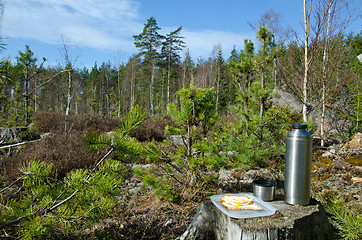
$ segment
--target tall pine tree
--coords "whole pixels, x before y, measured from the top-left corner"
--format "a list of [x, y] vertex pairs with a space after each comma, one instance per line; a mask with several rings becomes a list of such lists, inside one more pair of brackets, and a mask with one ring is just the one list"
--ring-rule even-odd
[[134, 35], [134, 42], [135, 46], [139, 49], [139, 54], [143, 57], [143, 61], [145, 65], [146, 71], [149, 76], [150, 88], [149, 93], [150, 107], [149, 111], [151, 115], [154, 113], [154, 105], [153, 100], [154, 102], [155, 73], [157, 60], [159, 59], [159, 49], [162, 43], [163, 36], [158, 33], [161, 27], [158, 27], [156, 19], [152, 17], [147, 20], [147, 21], [141, 34], [137, 35]]
[[165, 40], [163, 43], [162, 50], [162, 55], [165, 57], [167, 65], [167, 105], [170, 101], [170, 94], [171, 76], [174, 71], [175, 66], [179, 63], [181, 58], [179, 54], [179, 52], [183, 49], [185, 42], [181, 39], [184, 37], [179, 36], [180, 33], [183, 27], [179, 27], [179, 28], [174, 31], [173, 31], [166, 35]]

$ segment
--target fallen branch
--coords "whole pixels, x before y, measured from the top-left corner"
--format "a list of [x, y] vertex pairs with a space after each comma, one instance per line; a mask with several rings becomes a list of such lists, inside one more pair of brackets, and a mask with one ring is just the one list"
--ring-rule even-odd
[[0, 147], [0, 149], [10, 148], [13, 147], [23, 145], [29, 143], [30, 143], [41, 140], [42, 139], [39, 139], [35, 140], [24, 142], [14, 144], [3, 146]]
[[0, 193], [1, 193], [10, 188], [16, 183], [20, 180], [21, 180], [26, 176], [21, 176], [23, 177], [20, 177], [17, 179], [12, 183], [8, 186], [4, 188], [1, 190], [0, 189]]

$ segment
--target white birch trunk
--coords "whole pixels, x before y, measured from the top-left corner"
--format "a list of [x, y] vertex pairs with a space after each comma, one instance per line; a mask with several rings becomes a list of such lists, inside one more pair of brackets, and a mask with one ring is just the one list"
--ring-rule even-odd
[[132, 69], [131, 72], [131, 100], [130, 109], [133, 109], [135, 100], [135, 82], [136, 70], [133, 65], [131, 68]]
[[67, 99], [67, 103], [65, 117], [65, 135], [67, 135], [68, 127], [68, 116], [70, 111], [71, 99], [71, 87], [72, 81], [71, 76], [71, 72], [69, 69], [68, 74], [68, 86]]
[[324, 129], [325, 123], [325, 119], [326, 99], [326, 66], [328, 58], [327, 50], [329, 42], [330, 34], [330, 30], [331, 12], [332, 2], [330, 2], [328, 6], [328, 12], [327, 29], [327, 33], [325, 45], [323, 51], [323, 64], [322, 83], [322, 107], [321, 126], [320, 132], [321, 136], [321, 146], [324, 147], [325, 143], [325, 133]]
[[220, 87], [220, 83], [221, 77], [220, 64], [218, 64], [218, 69], [217, 73], [218, 73], [217, 77], [216, 88], [216, 113], [218, 110], [219, 101]]
[[307, 104], [308, 98], [307, 94], [308, 78], [309, 65], [308, 60], [308, 48], [309, 28], [309, 17], [310, 15], [307, 16], [306, 7], [306, 1], [308, 0], [304, 0], [303, 4], [304, 17], [305, 37], [304, 56], [304, 68], [303, 89], [303, 121], [306, 122], [307, 122]]
[[155, 66], [154, 59], [152, 62], [151, 77], [150, 94], [150, 113], [152, 116], [154, 112], [153, 97], [154, 99], [153, 95], [154, 81], [154, 75], [155, 69], [153, 68], [155, 68], [154, 64]]

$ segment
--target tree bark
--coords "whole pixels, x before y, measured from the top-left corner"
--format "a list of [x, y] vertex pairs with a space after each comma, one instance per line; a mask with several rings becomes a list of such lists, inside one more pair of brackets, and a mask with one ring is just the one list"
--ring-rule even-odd
[[70, 111], [71, 99], [71, 88], [72, 84], [71, 73], [71, 69], [69, 69], [68, 72], [68, 86], [67, 99], [67, 103], [65, 117], [65, 135], [67, 135], [68, 127], [68, 116]]
[[324, 147], [325, 139], [325, 134], [324, 129], [325, 123], [325, 119], [326, 99], [326, 74], [327, 69], [326, 69], [328, 58], [327, 47], [328, 49], [330, 34], [330, 29], [331, 13], [332, 3], [331, 1], [328, 5], [328, 11], [327, 30], [327, 34], [325, 38], [325, 45], [323, 51], [323, 63], [322, 82], [322, 107], [321, 126], [320, 132], [321, 136], [321, 146]]
[[334, 233], [333, 227], [328, 221], [327, 215], [323, 207], [317, 201], [311, 200], [310, 206], [299, 206], [289, 205], [282, 201], [274, 201], [270, 203], [278, 210], [275, 214], [270, 216], [242, 219], [238, 219], [230, 218], [215, 206], [210, 199], [206, 199], [200, 203], [201, 205], [188, 228], [177, 240], [254, 240], [258, 239], [279, 240], [289, 239], [298, 240], [312, 239], [319, 240], [330, 239]]
[[154, 82], [155, 66], [155, 60], [152, 60], [151, 78], [150, 93], [150, 114], [153, 115], [154, 111], [153, 97], [154, 87]]
[[310, 23], [309, 25], [310, 20], [310, 16], [312, 5], [312, 0], [310, 0], [310, 7], [308, 15], [307, 14], [306, 3], [307, 5], [307, 0], [303, 0], [304, 6], [303, 10], [304, 14], [304, 31], [305, 35], [304, 48], [304, 69], [303, 88], [302, 86], [303, 92], [303, 121], [307, 123], [307, 104], [308, 98], [307, 94], [308, 80], [309, 65], [308, 58], [308, 45], [309, 31]]

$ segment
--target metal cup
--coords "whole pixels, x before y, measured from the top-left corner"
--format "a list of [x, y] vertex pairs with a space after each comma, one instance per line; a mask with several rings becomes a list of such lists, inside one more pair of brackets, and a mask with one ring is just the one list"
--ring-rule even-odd
[[253, 188], [253, 195], [264, 201], [272, 201], [274, 198], [275, 193], [275, 189], [277, 185], [277, 182], [272, 180], [255, 180], [252, 182]]

